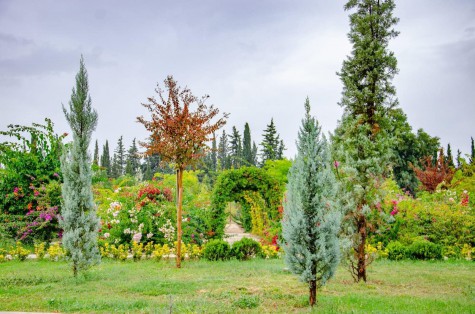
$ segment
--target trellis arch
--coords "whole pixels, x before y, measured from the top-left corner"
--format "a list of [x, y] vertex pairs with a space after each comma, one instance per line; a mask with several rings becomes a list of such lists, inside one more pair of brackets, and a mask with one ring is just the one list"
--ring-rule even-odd
[[243, 224], [246, 229], [250, 229], [250, 218], [249, 209], [251, 205], [248, 200], [250, 196], [257, 194], [261, 196], [266, 206], [266, 213], [269, 220], [276, 221], [279, 217], [279, 213], [278, 209], [281, 204], [283, 193], [283, 187], [278, 181], [268, 174], [262, 169], [254, 167], [243, 167], [243, 168], [224, 171], [217, 179], [211, 198], [213, 215], [212, 220], [213, 225], [212, 227], [217, 237], [221, 237], [224, 233], [225, 219], [225, 208], [229, 202], [239, 202], [243, 208]]

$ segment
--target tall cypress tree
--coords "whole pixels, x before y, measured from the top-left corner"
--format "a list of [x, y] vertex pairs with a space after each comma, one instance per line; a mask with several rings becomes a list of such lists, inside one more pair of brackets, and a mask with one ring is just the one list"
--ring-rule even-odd
[[121, 137], [118, 140], [117, 145], [114, 156], [115, 160], [115, 173], [116, 177], [119, 177], [124, 174], [125, 166], [126, 162], [125, 149], [123, 143], [123, 136], [119, 136]]
[[461, 166], [461, 152], [458, 148], [457, 153], [456, 161], [457, 163], [457, 168], [458, 170]]
[[140, 157], [138, 154], [138, 149], [136, 145], [136, 139], [134, 138], [130, 147], [128, 150], [126, 158], [126, 163], [125, 172], [127, 175], [134, 176], [136, 175], [138, 170], [140, 167]]
[[340, 254], [338, 234], [340, 228], [341, 214], [336, 201], [337, 184], [331, 166], [331, 159], [328, 145], [317, 120], [310, 116], [310, 106], [308, 97], [305, 103], [306, 114], [299, 132], [297, 144], [298, 153], [289, 173], [288, 193], [284, 206], [284, 216], [282, 224], [282, 234], [284, 241], [285, 261], [290, 270], [294, 273], [299, 275], [300, 280], [308, 284], [309, 288], [309, 299], [311, 307], [315, 304], [317, 287], [323, 286], [334, 274], [339, 263]]
[[452, 155], [450, 143], [449, 143], [447, 147], [447, 151], [446, 162], [450, 167], [454, 167], [453, 157]]
[[212, 171], [216, 171], [217, 169], [217, 152], [218, 154], [217, 146], [217, 142], [216, 137], [213, 133], [212, 148], [210, 153], [211, 165], [211, 169]]
[[103, 152], [101, 158], [101, 167], [105, 168], [105, 170], [108, 176], [110, 177], [111, 175], [111, 162], [109, 146], [108, 141], [107, 139], [106, 142], [104, 146], [103, 147]]
[[218, 158], [219, 166], [220, 170], [230, 169], [229, 150], [228, 137], [224, 129], [222, 135], [220, 138], [218, 146]]
[[475, 146], [473, 137], [471, 137], [471, 147], [470, 162], [471, 164], [475, 164]]
[[61, 165], [64, 181], [62, 188], [63, 205], [61, 212], [60, 226], [63, 230], [62, 242], [67, 252], [67, 257], [72, 263], [72, 269], [75, 277], [81, 271], [100, 261], [100, 256], [97, 241], [97, 235], [100, 225], [100, 221], [96, 214], [96, 207], [93, 200], [92, 185], [91, 160], [87, 150], [91, 140], [91, 136], [97, 125], [97, 113], [91, 106], [91, 99], [88, 93], [88, 78], [83, 58], [81, 56], [79, 72], [76, 76], [76, 85], [73, 89], [69, 106], [69, 111], [63, 106], [65, 116], [73, 132], [73, 145], [65, 150], [61, 158]]
[[229, 136], [229, 153], [231, 165], [233, 167], [236, 169], [240, 168], [242, 164], [242, 145], [241, 136], [239, 132], [235, 126], [232, 127], [232, 132]]
[[243, 154], [242, 152], [244, 162], [245, 162], [247, 166], [254, 165], [253, 161], [252, 150], [252, 145], [250, 128], [248, 123], [246, 122], [245, 124], [243, 136]]
[[252, 151], [252, 164], [253, 166], [257, 166], [258, 162], [258, 148], [255, 142], [253, 142]]
[[345, 171], [346, 175], [343, 182], [344, 191], [350, 194], [346, 199], [346, 222], [345, 230], [354, 230], [349, 236], [353, 247], [347, 251], [351, 270], [356, 281], [367, 280], [366, 269], [369, 262], [366, 250], [366, 240], [370, 227], [367, 217], [375, 207], [380, 191], [378, 184], [388, 170], [385, 166], [389, 163], [394, 153], [392, 149], [394, 141], [390, 133], [390, 125], [389, 114], [398, 104], [392, 80], [398, 71], [396, 58], [388, 48], [389, 41], [399, 34], [393, 28], [399, 20], [393, 16], [395, 5], [393, 0], [349, 0], [345, 6], [345, 10], [354, 10], [350, 15], [350, 31], [348, 36], [353, 47], [351, 54], [344, 62], [339, 76], [343, 84], [342, 100], [340, 104], [344, 109], [344, 115], [336, 130], [333, 143], [338, 154], [336, 158], [346, 167], [353, 168], [353, 171]]
[[95, 165], [99, 165], [99, 151], [98, 142], [96, 139], [95, 144], [94, 155], [93, 160], [93, 164]]

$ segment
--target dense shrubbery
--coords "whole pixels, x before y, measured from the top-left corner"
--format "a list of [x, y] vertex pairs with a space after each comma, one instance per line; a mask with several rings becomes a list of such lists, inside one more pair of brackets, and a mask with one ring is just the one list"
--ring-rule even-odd
[[232, 256], [239, 260], [249, 260], [249, 259], [262, 256], [263, 253], [261, 245], [256, 241], [252, 239], [248, 238], [243, 238], [232, 245]]
[[223, 240], [216, 239], [209, 241], [204, 248], [203, 253], [203, 257], [208, 260], [213, 261], [223, 260], [227, 260], [231, 258], [232, 254], [230, 245], [225, 241]]

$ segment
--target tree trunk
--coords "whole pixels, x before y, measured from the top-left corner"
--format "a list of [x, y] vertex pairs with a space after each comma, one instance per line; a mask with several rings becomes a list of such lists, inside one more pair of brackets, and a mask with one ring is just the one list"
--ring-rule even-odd
[[177, 186], [178, 190], [177, 213], [177, 235], [176, 258], [176, 266], [177, 268], [181, 268], [181, 252], [182, 226], [181, 228], [182, 220], [182, 210], [183, 188], [183, 181], [182, 183], [183, 175], [183, 169], [184, 168], [180, 167], [177, 172]]
[[366, 238], [367, 234], [366, 233], [366, 217], [362, 214], [361, 214], [358, 219], [358, 231], [360, 235], [361, 240], [358, 246], [357, 254], [358, 260], [358, 268], [357, 279], [358, 283], [361, 279], [365, 282], [366, 282], [366, 254], [365, 250]]
[[315, 305], [316, 301], [316, 293], [317, 289], [316, 284], [316, 280], [311, 280], [309, 284], [309, 302], [312, 307]]

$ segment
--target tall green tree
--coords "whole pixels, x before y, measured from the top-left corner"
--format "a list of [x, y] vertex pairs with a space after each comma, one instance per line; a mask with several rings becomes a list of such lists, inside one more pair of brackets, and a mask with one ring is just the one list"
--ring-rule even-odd
[[130, 147], [127, 152], [126, 159], [126, 163], [125, 172], [126, 174], [131, 176], [135, 176], [140, 168], [140, 157], [138, 153], [138, 149], [136, 143], [136, 139], [134, 138]]
[[[267, 160], [273, 160], [280, 159], [279, 153], [280, 153], [279, 149], [279, 145], [281, 144], [280, 138], [277, 132], [274, 122], [272, 118], [270, 123], [264, 131], [263, 136], [263, 140], [261, 143], [261, 164], [264, 165]], [[282, 142], [282, 153], [284, 147]]]
[[398, 71], [396, 59], [393, 52], [388, 49], [389, 41], [399, 34], [394, 28], [398, 21], [393, 15], [395, 5], [393, 0], [349, 0], [343, 8], [351, 12], [350, 16], [350, 31], [348, 36], [352, 46], [352, 53], [343, 63], [342, 69], [338, 74], [343, 84], [342, 100], [340, 104], [344, 109], [344, 113], [335, 133], [334, 142], [337, 154], [336, 158], [346, 166], [353, 169], [343, 179], [347, 181], [342, 183], [343, 191], [351, 195], [346, 199], [345, 230], [354, 230], [349, 235], [352, 246], [347, 252], [351, 271], [356, 281], [367, 280], [366, 270], [368, 263], [366, 248], [366, 239], [370, 228], [368, 217], [381, 197], [378, 185], [388, 170], [385, 166], [389, 164], [394, 153], [392, 148], [396, 142], [390, 133], [390, 123], [389, 114], [398, 104], [395, 88], [391, 82]]
[[229, 147], [228, 138], [228, 137], [224, 129], [219, 140], [218, 148], [218, 152], [217, 159], [218, 157], [219, 170], [223, 170], [231, 168], [230, 167]]
[[229, 136], [229, 142], [230, 158], [231, 166], [236, 169], [240, 168], [242, 164], [243, 157], [242, 156], [242, 145], [241, 136], [239, 132], [235, 126], [232, 127], [232, 132]]
[[62, 243], [66, 250], [68, 258], [72, 263], [73, 276], [77, 276], [78, 272], [86, 269], [100, 261], [100, 255], [97, 243], [97, 236], [100, 225], [100, 221], [96, 214], [96, 207], [94, 203], [92, 189], [91, 159], [88, 150], [92, 133], [95, 129], [97, 124], [97, 112], [91, 107], [91, 99], [88, 93], [88, 78], [83, 58], [81, 56], [79, 72], [76, 76], [76, 85], [73, 89], [69, 106], [69, 111], [63, 106], [64, 113], [73, 133], [73, 143], [65, 149], [61, 158], [61, 165], [64, 181], [62, 189], [63, 202], [60, 225], [63, 229]]
[[249, 124], [246, 122], [245, 124], [243, 136], [243, 153], [242, 153], [244, 161], [248, 166], [255, 165], [253, 156], [252, 151], [251, 131], [250, 130]]
[[108, 176], [110, 177], [111, 175], [111, 162], [109, 146], [108, 141], [107, 139], [106, 142], [103, 147], [103, 151], [102, 155], [100, 159], [101, 161], [100, 163], [101, 167], [105, 168], [105, 170]]
[[94, 155], [93, 160], [93, 164], [95, 165], [99, 165], [99, 149], [98, 142], [96, 139], [95, 144]]
[[114, 156], [115, 158], [115, 173], [116, 177], [118, 177], [124, 174], [125, 167], [126, 163], [126, 157], [125, 150], [123, 142], [123, 136], [119, 136], [121, 137], [118, 140], [117, 145]]
[[473, 137], [471, 137], [471, 145], [470, 162], [471, 164], [475, 164], [475, 146]]
[[449, 143], [447, 147], [447, 151], [446, 162], [450, 167], [454, 167], [456, 165], [454, 165], [452, 153], [450, 143]]
[[212, 171], [216, 171], [217, 169], [218, 156], [217, 155], [218, 151], [217, 146], [217, 142], [215, 134], [213, 134], [212, 147], [210, 154], [211, 164], [211, 169]]
[[301, 281], [307, 283], [309, 287], [309, 302], [311, 306], [315, 305], [317, 288], [322, 286], [334, 275], [340, 259], [340, 252], [338, 235], [341, 221], [341, 213], [336, 203], [337, 183], [332, 170], [330, 152], [326, 139], [321, 133], [321, 128], [317, 120], [310, 116], [310, 105], [308, 97], [305, 103], [306, 114], [298, 135], [297, 146], [298, 151], [296, 159], [290, 171], [287, 196], [284, 205], [284, 216], [282, 224], [282, 234], [284, 241], [285, 261], [290, 270], [299, 276]]

